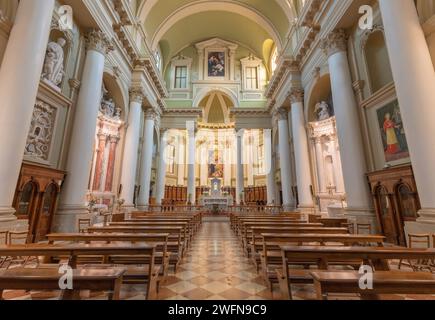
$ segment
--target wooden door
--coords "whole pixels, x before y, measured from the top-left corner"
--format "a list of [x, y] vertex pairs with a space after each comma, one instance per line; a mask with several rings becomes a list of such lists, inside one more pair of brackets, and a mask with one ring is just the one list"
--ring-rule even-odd
[[382, 233], [386, 236], [387, 242], [400, 245], [401, 243], [400, 234], [396, 219], [397, 216], [393, 201], [391, 196], [388, 192], [383, 186], [379, 186], [376, 190], [375, 195], [378, 219], [382, 229]]
[[38, 212], [37, 217], [35, 220], [34, 225], [32, 229], [33, 231], [34, 237], [33, 241], [36, 242], [40, 241], [45, 240], [46, 235], [50, 233], [53, 218], [56, 207], [58, 195], [58, 186], [53, 183], [46, 187], [45, 192], [41, 194], [41, 198], [40, 205], [37, 212]]

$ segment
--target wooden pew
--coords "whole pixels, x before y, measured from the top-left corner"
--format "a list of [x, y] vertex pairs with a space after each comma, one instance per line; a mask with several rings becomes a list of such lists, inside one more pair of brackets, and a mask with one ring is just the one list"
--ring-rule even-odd
[[[72, 271], [73, 290], [63, 290], [60, 299], [67, 300], [76, 299], [79, 295], [80, 290], [109, 291], [109, 300], [120, 300], [120, 290], [124, 274], [126, 270], [122, 268], [102, 269], [95, 269], [81, 268]], [[60, 290], [59, 285], [59, 281], [63, 274], [59, 273], [59, 269], [53, 268], [32, 269], [30, 268], [13, 268], [15, 269], [0, 270], [0, 300], [3, 300], [3, 290]]]
[[45, 257], [45, 262], [51, 262], [56, 257], [68, 256], [68, 260], [67, 264], [73, 269], [77, 269], [78, 265], [79, 257], [88, 256], [103, 256], [102, 263], [106, 265], [111, 256], [124, 256], [122, 255], [132, 256], [137, 255], [143, 257], [149, 257], [149, 264], [142, 267], [141, 274], [147, 276], [141, 280], [147, 284], [146, 293], [147, 299], [154, 299], [157, 292], [157, 283], [161, 266], [156, 267], [154, 261], [156, 245], [150, 244], [67, 244], [61, 245], [39, 244], [28, 244], [24, 245], [0, 245], [0, 256]]
[[[101, 242], [110, 244], [114, 242], [127, 242], [136, 243], [141, 242], [156, 245], [156, 251], [154, 257], [154, 262], [156, 266], [161, 266], [158, 282], [158, 285], [165, 280], [168, 274], [169, 258], [169, 254], [167, 250], [167, 245], [169, 237], [169, 234], [120, 234], [107, 234], [85, 233], [59, 233], [57, 234], [49, 234], [46, 236], [50, 244], [53, 244], [61, 242], [86, 243], [90, 243]], [[116, 264], [149, 264], [149, 257], [127, 256], [111, 256], [109, 262]], [[135, 273], [135, 278], [140, 277], [140, 269], [136, 271], [130, 268], [126, 278], [132, 278], [132, 273]], [[96, 261], [90, 257], [91, 261], [87, 260], [86, 263], [98, 263], [98, 256]]]
[[328, 218], [318, 218], [317, 220], [325, 226], [328, 227], [341, 227], [344, 223], [348, 223], [348, 219], [346, 218], [336, 218], [330, 217]]
[[361, 276], [358, 272], [320, 272], [316, 271], [311, 273], [316, 291], [318, 300], [327, 300], [328, 294], [335, 293], [339, 293], [360, 294], [362, 299], [378, 299], [380, 294], [435, 294], [435, 275], [427, 272], [413, 272], [391, 271], [376, 271], [373, 275], [373, 289], [361, 290], [359, 283]]
[[282, 293], [285, 298], [291, 298], [291, 278], [289, 266], [296, 264], [300, 261], [312, 262], [319, 270], [327, 270], [331, 264], [340, 264], [344, 266], [349, 262], [357, 260], [362, 264], [374, 267], [375, 271], [390, 271], [389, 260], [404, 260], [433, 259], [435, 256], [435, 249], [422, 249], [398, 247], [366, 247], [312, 246], [281, 246], [282, 258], [282, 270], [277, 270], [279, 280]]
[[[366, 246], [372, 244], [382, 247], [386, 238], [380, 235], [365, 235], [343, 234], [292, 234], [262, 233], [260, 242], [254, 244], [257, 251], [261, 244], [261, 253], [257, 253], [260, 258], [262, 276], [271, 288], [273, 284], [278, 283], [279, 277], [276, 271], [282, 268], [282, 261], [281, 246], [290, 244], [302, 246], [305, 244], [311, 244], [315, 243], [321, 246], [334, 244], [342, 246], [351, 245], [357, 245]], [[290, 272], [291, 282], [306, 283], [312, 283], [312, 279], [307, 270], [293, 270]], [[307, 261], [301, 260], [301, 264], [306, 265]], [[359, 261], [356, 261], [356, 266], [359, 266]], [[315, 263], [312, 260], [311, 264]]]
[[123, 222], [114, 222], [109, 224], [109, 226], [114, 227], [155, 227], [153, 226], [160, 227], [182, 227], [181, 239], [183, 243], [183, 250], [187, 250], [189, 246], [193, 236], [193, 234], [189, 226], [188, 222], [183, 222], [185, 221], [180, 222], [176, 221], [172, 222], [162, 221], [164, 222], [157, 221], [153, 222], [143, 221], [127, 221]]
[[157, 233], [166, 233], [170, 234], [168, 244], [168, 252], [170, 252], [170, 257], [169, 264], [174, 267], [174, 271], [175, 273], [182, 258], [185, 248], [183, 244], [182, 237], [183, 228], [174, 226], [109, 226], [107, 227], [94, 227], [88, 228], [88, 233], [146, 233], [150, 234]]

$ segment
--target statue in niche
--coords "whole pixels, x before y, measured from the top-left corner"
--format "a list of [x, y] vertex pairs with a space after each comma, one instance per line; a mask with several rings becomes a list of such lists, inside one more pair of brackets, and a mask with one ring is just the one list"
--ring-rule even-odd
[[42, 75], [42, 79], [47, 81], [55, 86], [59, 88], [65, 74], [64, 67], [64, 46], [66, 45], [66, 41], [64, 38], [60, 38], [55, 42], [49, 42], [47, 47], [45, 60]]
[[315, 107], [315, 113], [317, 117], [317, 121], [323, 121], [328, 119], [331, 118], [331, 111], [329, 105], [324, 101], [317, 103]]
[[111, 118], [117, 120], [121, 119], [122, 108], [116, 107], [116, 105], [113, 99], [110, 95], [108, 90], [106, 89], [104, 85], [103, 84], [101, 101], [100, 108], [100, 112], [106, 117]]

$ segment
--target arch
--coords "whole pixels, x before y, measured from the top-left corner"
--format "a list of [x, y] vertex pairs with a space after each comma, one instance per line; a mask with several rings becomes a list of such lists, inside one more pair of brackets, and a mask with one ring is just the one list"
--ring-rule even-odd
[[103, 77], [103, 82], [107, 89], [111, 94], [117, 106], [119, 106], [122, 110], [122, 119], [127, 122], [128, 117], [129, 107], [128, 109], [129, 101], [129, 96], [122, 84], [122, 83], [115, 73], [112, 68], [105, 67]]
[[311, 117], [312, 115], [310, 111], [313, 110], [315, 104], [320, 100], [327, 101], [331, 93], [330, 75], [329, 72], [324, 71], [319, 73], [321, 74], [313, 80], [311, 84], [306, 91], [305, 96], [305, 104], [304, 102], [305, 110], [305, 118], [306, 122], [311, 122], [312, 118]]
[[230, 90], [226, 88], [220, 87], [216, 88], [218, 87], [211, 88], [213, 87], [208, 87], [200, 90], [196, 96], [193, 102], [193, 107], [199, 107], [199, 105], [204, 98], [214, 92], [221, 92], [224, 94], [230, 99], [232, 103], [235, 108], [239, 107], [239, 103], [238, 98], [235, 93]]
[[[152, 45], [151, 45], [153, 52], [157, 48], [160, 41], [167, 32], [179, 21], [189, 16], [199, 13], [209, 11], [224, 11], [238, 14], [247, 18], [255, 22], [268, 32], [280, 50], [282, 47], [282, 42], [278, 32], [272, 22], [255, 9], [244, 4], [226, 0], [227, 1], [212, 2], [205, 0], [201, 0], [187, 4], [180, 8], [174, 11], [172, 15], [168, 17], [160, 24], [152, 38]], [[225, 2], [225, 6], [221, 5]]]

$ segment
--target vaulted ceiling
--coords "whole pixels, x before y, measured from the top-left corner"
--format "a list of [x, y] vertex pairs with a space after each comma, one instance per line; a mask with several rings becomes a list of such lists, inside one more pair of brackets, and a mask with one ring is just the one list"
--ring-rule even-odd
[[165, 61], [178, 53], [186, 47], [198, 42], [209, 38], [216, 37], [235, 42], [253, 51], [257, 56], [262, 58], [267, 62], [270, 57], [271, 45], [272, 41], [279, 49], [284, 45], [293, 15], [289, 0], [145, 0], [138, 4], [138, 16], [143, 23], [149, 42], [154, 50], [160, 47]]

